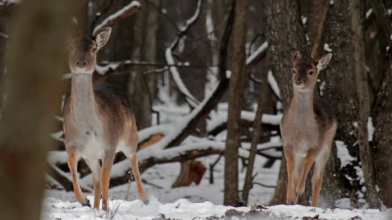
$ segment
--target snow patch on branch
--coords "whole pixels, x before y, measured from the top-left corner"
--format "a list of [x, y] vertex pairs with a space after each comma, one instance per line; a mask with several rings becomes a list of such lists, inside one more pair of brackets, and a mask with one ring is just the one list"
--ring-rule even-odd
[[175, 41], [170, 47], [166, 49], [165, 55], [167, 63], [170, 65], [169, 70], [178, 88], [186, 97], [186, 98], [192, 107], [196, 107], [198, 103], [191, 93], [189, 91], [183, 82], [181, 78], [178, 70], [177, 67], [173, 66], [175, 65], [174, 59], [172, 55], [172, 50], [176, 43]]
[[274, 76], [273, 75], [272, 71], [268, 71], [268, 80], [269, 84], [277, 97], [281, 98], [279, 87], [277, 82]]
[[140, 8], [141, 6], [141, 4], [137, 1], [132, 1], [132, 2], [120, 10], [106, 18], [102, 23], [96, 26], [93, 32], [93, 36], [94, 35], [101, 29], [106, 26], [114, 20], [118, 19], [124, 14], [128, 11], [135, 7]]
[[254, 61], [259, 55], [260, 54], [266, 51], [269, 45], [268, 46], [268, 42], [264, 42], [261, 46], [259, 46], [257, 50], [254, 52], [247, 58], [246, 63], [248, 65]]
[[[216, 116], [207, 122], [207, 131], [211, 131], [215, 129], [217, 127], [228, 121], [228, 113], [226, 112], [221, 112]], [[277, 115], [263, 114], [261, 123], [275, 125], [279, 125], [280, 121], [281, 121], [282, 115], [280, 114]], [[243, 111], [241, 113], [241, 119], [243, 120], [250, 121], [254, 121], [255, 119], [255, 112]]]
[[196, 21], [200, 13], [202, 0], [198, 0], [197, 6], [194, 14], [191, 18], [187, 20], [185, 25], [184, 26], [179, 28], [181, 32], [182, 31], [187, 31], [185, 30], [189, 28], [188, 27]]

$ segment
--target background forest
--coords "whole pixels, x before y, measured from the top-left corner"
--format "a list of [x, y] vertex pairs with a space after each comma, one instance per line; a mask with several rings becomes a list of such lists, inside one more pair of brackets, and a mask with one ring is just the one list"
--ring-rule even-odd
[[[38, 190], [32, 194], [31, 187], [39, 190], [43, 182], [34, 175], [49, 167], [45, 182], [48, 195], [73, 200], [72, 187], [63, 140], [61, 102], [70, 90], [70, 74], [66, 67], [66, 50], [67, 36], [83, 33], [93, 34], [103, 25], [113, 26], [112, 34], [108, 43], [98, 54], [98, 65], [94, 74], [94, 82], [108, 82], [119, 85], [126, 91], [135, 114], [139, 131], [138, 158], [143, 181], [148, 191], [166, 203], [183, 197], [195, 202], [209, 200], [216, 204], [242, 206], [255, 204], [272, 205], [285, 204], [287, 175], [279, 127], [281, 116], [292, 95], [292, 56], [297, 50], [309, 57], [318, 58], [327, 53], [334, 54], [328, 66], [319, 76], [316, 94], [333, 105], [339, 123], [331, 156], [326, 167], [319, 206], [331, 208], [392, 208], [392, 100], [392, 4], [391, 0], [301, 0], [295, 1], [273, 0], [142, 0], [138, 2], [126, 0], [95, 0], [54, 4], [47, 0], [35, 0], [36, 4], [16, 1], [0, 1], [0, 57], [8, 62], [0, 63], [0, 106], [2, 113], [0, 144], [0, 178], [11, 179], [0, 183], [1, 204], [11, 207], [13, 203], [8, 198], [13, 197], [15, 201], [29, 196], [42, 198]], [[111, 197], [128, 200], [137, 198], [129, 169], [130, 165], [120, 153], [116, 157], [111, 176]], [[91, 172], [82, 159], [78, 165], [83, 190], [90, 193], [93, 184]], [[309, 205], [311, 184], [309, 178], [304, 194], [299, 204]], [[61, 81], [50, 72], [54, 66], [62, 77]], [[39, 62], [48, 63], [42, 67], [31, 68]], [[44, 33], [51, 33], [58, 38], [49, 38]], [[51, 140], [45, 137], [51, 132]]]

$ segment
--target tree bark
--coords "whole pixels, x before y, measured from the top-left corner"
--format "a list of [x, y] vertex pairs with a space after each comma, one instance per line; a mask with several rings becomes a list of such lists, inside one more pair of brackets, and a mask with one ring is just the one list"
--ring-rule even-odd
[[310, 53], [313, 58], [317, 58], [322, 56], [324, 51], [324, 43], [323, 38], [325, 23], [330, 5], [330, 1], [322, 0], [309, 0], [309, 8], [310, 10], [306, 25], [307, 32], [311, 43], [311, 53]]
[[363, 28], [362, 24], [364, 19], [364, 2], [359, 0], [360, 1], [350, 1], [350, 7], [352, 10], [351, 22], [352, 26], [352, 41], [354, 45], [353, 57], [356, 88], [358, 99], [358, 142], [363, 173], [366, 189], [366, 199], [370, 208], [378, 208], [379, 206], [378, 198], [376, 189], [375, 180], [374, 164], [372, 156], [372, 150], [369, 145], [368, 136], [368, 131], [367, 127], [370, 109], [367, 73], [366, 68], [364, 46]]
[[[361, 19], [362, 8], [359, 8], [359, 1], [335, 1], [329, 11], [328, 20], [325, 33], [327, 34], [326, 42], [333, 51], [333, 57], [328, 67], [323, 73], [326, 84], [323, 94], [323, 98], [325, 99], [334, 107], [338, 122], [338, 128], [336, 134], [335, 139], [343, 142], [347, 147], [351, 155], [356, 158], [360, 158], [359, 149], [356, 145], [360, 137], [365, 140], [365, 144], [367, 144], [366, 126], [367, 118], [366, 114], [368, 102], [368, 97], [367, 85], [362, 85], [367, 83], [365, 68], [363, 46], [363, 39]], [[328, 191], [323, 193], [331, 202], [342, 196], [351, 197], [351, 202], [353, 206], [358, 206], [357, 196], [362, 187], [357, 171], [360, 166], [358, 161], [353, 161], [352, 163], [343, 168], [335, 167], [335, 173], [339, 175], [344, 175], [337, 178], [334, 176], [329, 177], [325, 176], [325, 187], [334, 187], [341, 190]], [[336, 181], [346, 185], [342, 188], [338, 188], [332, 181]], [[358, 85], [363, 86], [365, 90], [359, 91]], [[348, 180], [343, 176], [350, 176], [352, 180]], [[358, 122], [358, 128], [354, 122]], [[331, 157], [336, 157], [336, 155], [331, 155]], [[368, 164], [368, 161], [363, 162]]]
[[[142, 129], [151, 126], [151, 104], [149, 93], [149, 88], [144, 76], [142, 72], [136, 71], [131, 71], [128, 77], [127, 82], [127, 91], [130, 102], [135, 116], [138, 129]], [[144, 47], [145, 44], [143, 34], [143, 29], [146, 28], [144, 18], [141, 12], [134, 17], [135, 21], [133, 28], [133, 40], [132, 53], [131, 57], [133, 61], [142, 61], [144, 52], [145, 52]]]
[[386, 53], [385, 66], [379, 92], [378, 91], [372, 112], [372, 116], [374, 120], [375, 133], [374, 138], [374, 143], [375, 147], [374, 152], [374, 162], [376, 178], [376, 183], [379, 189], [378, 194], [382, 204], [388, 208], [392, 208], [392, 198], [391, 194], [392, 190], [392, 171], [391, 167], [392, 163], [391, 159], [392, 151], [391, 145], [392, 141], [392, 137], [391, 133], [392, 127], [392, 100], [389, 95], [392, 94], [392, 42], [390, 40], [389, 49]]
[[240, 123], [240, 115], [242, 107], [244, 87], [247, 74], [246, 73], [246, 55], [245, 51], [246, 35], [246, 16], [248, 1], [246, 0], [238, 1], [234, 0], [233, 3], [235, 6], [235, 17], [233, 33], [233, 44], [232, 73], [230, 78], [228, 115], [230, 115], [231, 120], [228, 121], [228, 127], [226, 143], [224, 177], [225, 175], [224, 192], [224, 204], [226, 205], [239, 206], [238, 189], [238, 149], [240, 145], [240, 136], [241, 132]]
[[30, 219], [35, 220], [40, 220], [41, 205], [45, 181], [46, 159], [46, 152], [54, 145], [49, 135], [57, 122], [52, 117], [60, 108], [62, 89], [61, 85], [64, 81], [60, 78], [66, 70], [66, 45], [71, 18], [76, 6], [75, 1], [32, 0], [21, 3], [20, 9], [14, 17], [10, 42], [10, 52], [7, 61], [8, 71], [7, 98], [0, 128], [0, 213], [1, 219], [18, 220]]

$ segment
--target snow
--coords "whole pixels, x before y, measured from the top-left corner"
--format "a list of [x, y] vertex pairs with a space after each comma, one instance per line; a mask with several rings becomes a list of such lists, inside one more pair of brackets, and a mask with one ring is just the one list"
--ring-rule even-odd
[[375, 129], [373, 125], [373, 122], [371, 117], [369, 117], [367, 126], [368, 132], [368, 139], [369, 141], [373, 141], [373, 137], [374, 135]]
[[265, 51], [268, 47], [268, 42], [264, 42], [263, 44], [259, 46], [257, 50], [254, 52], [247, 58], [246, 63], [247, 65], [251, 63], [259, 54], [265, 52]]
[[281, 96], [280, 97], [280, 92], [278, 84], [274, 76], [273, 75], [272, 71], [268, 71], [268, 80], [269, 84], [274, 92], [276, 96], [280, 98]]
[[105, 75], [110, 69], [113, 70], [114, 70], [120, 66], [120, 63], [111, 63], [109, 64], [104, 66], [96, 65], [96, 66], [95, 70], [101, 75]]
[[22, 0], [1, 0], [0, 5], [16, 4], [18, 4], [22, 2]]
[[[162, 203], [153, 197], [147, 206], [142, 201], [138, 200], [131, 201], [117, 200], [112, 201], [109, 205], [113, 207], [116, 203], [120, 205], [117, 213], [113, 219], [125, 219], [129, 220], [134, 219], [143, 220], [162, 219], [180, 219], [184, 220], [203, 219], [207, 219], [211, 217], [223, 219], [225, 217], [228, 210], [237, 210], [238, 216], [224, 219], [250, 219], [246, 217], [241, 218], [244, 212], [248, 212], [252, 209], [248, 207], [240, 207], [236, 208], [228, 206], [216, 205], [208, 201], [200, 203], [193, 203], [185, 199], [180, 199], [171, 203]], [[256, 214], [251, 215], [256, 219], [265, 219], [265, 216], [270, 216], [272, 220], [274, 216], [283, 219], [310, 219], [308, 218], [331, 220], [346, 220], [357, 219], [376, 220], [387, 219], [391, 214], [387, 212], [383, 213], [376, 209], [362, 210], [356, 209], [352, 210], [344, 209], [325, 209], [295, 205], [291, 206], [284, 205], [266, 206], [258, 209], [261, 218], [257, 218]], [[64, 220], [83, 219], [90, 220], [103, 218], [97, 218], [95, 212], [91, 208], [82, 206], [76, 202], [66, 202], [53, 198], [49, 197], [44, 200], [43, 215], [43, 220], [50, 219], [59, 219]], [[93, 198], [89, 197], [90, 201]]]
[[[227, 122], [228, 118], [228, 112], [226, 111], [222, 111], [217, 114], [213, 116], [211, 116], [211, 120], [207, 120], [207, 131], [212, 131], [212, 130], [226, 122]], [[275, 125], [279, 125], [282, 117], [281, 113], [277, 115], [263, 114], [262, 119], [262, 123], [267, 124]], [[255, 118], [255, 112], [243, 111], [241, 113], [241, 119], [252, 122]]]
[[330, 46], [328, 46], [330, 45], [325, 43], [324, 46], [324, 50], [327, 52], [332, 52], [332, 50]]
[[106, 18], [102, 23], [98, 25], [94, 28], [93, 35], [95, 35], [97, 31], [101, 29], [103, 27], [108, 23], [113, 20], [117, 19], [119, 17], [127, 11], [131, 9], [132, 8], [137, 7], [141, 7], [141, 4], [137, 1], [132, 1], [131, 3], [124, 7], [120, 10]]
[[373, 12], [373, 9], [369, 9], [366, 13], [366, 19], [368, 19]]
[[201, 6], [202, 1], [200, 0], [198, 0], [197, 7], [195, 11], [195, 12], [191, 18], [187, 20], [185, 25], [179, 29], [182, 31], [185, 31], [189, 26], [190, 25], [195, 22], [199, 15], [200, 14]]
[[351, 164], [352, 161], [355, 161], [355, 158], [354, 158], [350, 155], [348, 150], [347, 147], [344, 142], [340, 141], [336, 140], [338, 141], [335, 141], [337, 149], [337, 155], [341, 163], [341, 168], [345, 167], [346, 165]]

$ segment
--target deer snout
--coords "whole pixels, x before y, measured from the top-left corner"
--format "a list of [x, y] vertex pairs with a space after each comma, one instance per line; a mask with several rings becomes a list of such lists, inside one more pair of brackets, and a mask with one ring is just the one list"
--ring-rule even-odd
[[302, 81], [301, 80], [297, 80], [296, 82], [295, 80], [295, 84], [298, 86], [302, 84]]
[[76, 65], [77, 67], [82, 68], [83, 68], [87, 66], [87, 61], [85, 60], [77, 60]]

